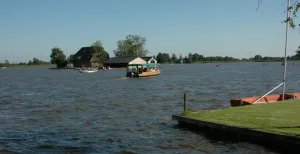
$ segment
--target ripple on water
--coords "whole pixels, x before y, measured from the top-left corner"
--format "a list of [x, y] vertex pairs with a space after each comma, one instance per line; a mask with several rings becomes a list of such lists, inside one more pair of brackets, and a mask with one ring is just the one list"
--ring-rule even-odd
[[[280, 72], [276, 65], [271, 64], [267, 67], [274, 67], [274, 69], [267, 69], [257, 68], [250, 63], [242, 64], [227, 64], [217, 69], [214, 64], [188, 65], [164, 65], [164, 70], [161, 75], [153, 78], [135, 79], [124, 78], [124, 70], [101, 71], [91, 74], [79, 74], [71, 70], [51, 70], [43, 68], [13, 69], [7, 69], [5, 75], [0, 76], [1, 89], [0, 98], [0, 152], [23, 153], [260, 153], [272, 153], [264, 148], [256, 145], [244, 143], [229, 143], [214, 141], [201, 134], [178, 128], [177, 122], [171, 119], [172, 114], [181, 112], [183, 104], [183, 93], [187, 92], [188, 107], [197, 110], [228, 107], [230, 98], [251, 95], [260, 95], [276, 84], [278, 78], [271, 78]], [[294, 73], [289, 75], [290, 81], [297, 81], [298, 74], [297, 67], [287, 70]], [[288, 87], [295, 91], [299, 89], [300, 82], [294, 82]], [[253, 73], [260, 74], [253, 77]]]

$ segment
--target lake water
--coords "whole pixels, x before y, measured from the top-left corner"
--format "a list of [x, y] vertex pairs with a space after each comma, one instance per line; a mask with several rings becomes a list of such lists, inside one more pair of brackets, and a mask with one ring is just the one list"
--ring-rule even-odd
[[[279, 63], [268, 63], [267, 67], [259, 63], [229, 63], [216, 68], [215, 64], [187, 64], [161, 65], [162, 72], [160, 76], [147, 78], [126, 78], [124, 69], [105, 71], [87, 74], [81, 74], [74, 70], [61, 70], [42, 68], [12, 68], [0, 70], [0, 152], [31, 153], [126, 153], [228, 153], [274, 153], [260, 146], [247, 143], [228, 143], [212, 140], [194, 132], [178, 128], [177, 121], [171, 120], [172, 114], [180, 113], [183, 108], [183, 93], [187, 91], [188, 107], [195, 110], [223, 108], [230, 107], [229, 100], [234, 97], [240, 97], [262, 95], [281, 83], [284, 66]], [[296, 65], [288, 65], [287, 82], [287, 92], [293, 92], [300, 91], [299, 72], [299, 66], [296, 62]], [[281, 88], [274, 93], [281, 93]]]

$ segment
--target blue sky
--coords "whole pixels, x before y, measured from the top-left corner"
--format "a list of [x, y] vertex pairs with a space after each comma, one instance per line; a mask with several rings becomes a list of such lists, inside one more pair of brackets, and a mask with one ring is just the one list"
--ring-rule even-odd
[[[50, 57], [51, 48], [58, 47], [62, 49], [67, 56], [78, 51], [81, 47], [90, 45], [97, 40], [100, 40], [110, 56], [114, 56], [113, 51], [116, 47], [116, 42], [129, 34], [135, 34], [143, 36], [147, 38], [146, 47], [150, 52], [150, 56], [155, 55], [159, 52], [165, 52], [185, 55], [196, 52], [205, 56], [231, 56], [239, 58], [245, 57], [248, 58], [258, 54], [265, 56], [284, 56], [285, 24], [280, 23], [285, 17], [284, 11], [286, 7], [285, 0], [264, 0], [257, 12], [257, 0], [164, 0], [68, 0], [0, 0], [0, 18], [1, 22], [0, 35], [0, 62], [6, 59], [12, 62], [28, 61], [34, 57], [49, 61]], [[293, 55], [296, 48], [300, 43], [300, 30], [297, 26], [297, 29], [289, 31], [288, 55]], [[296, 23], [300, 23], [298, 19]]]

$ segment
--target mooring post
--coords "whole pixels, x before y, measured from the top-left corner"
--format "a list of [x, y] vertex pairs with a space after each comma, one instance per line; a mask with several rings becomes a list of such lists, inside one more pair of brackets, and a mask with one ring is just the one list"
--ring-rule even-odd
[[293, 94], [293, 99], [297, 98], [296, 97], [294, 91]]
[[184, 93], [184, 111], [186, 111], [186, 93]]

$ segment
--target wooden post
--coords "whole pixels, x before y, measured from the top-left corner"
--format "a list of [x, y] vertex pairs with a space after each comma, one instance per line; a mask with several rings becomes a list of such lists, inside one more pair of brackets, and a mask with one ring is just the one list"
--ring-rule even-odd
[[296, 97], [294, 92], [293, 95], [293, 99], [297, 98]]
[[184, 111], [186, 111], [186, 93], [184, 93]]

